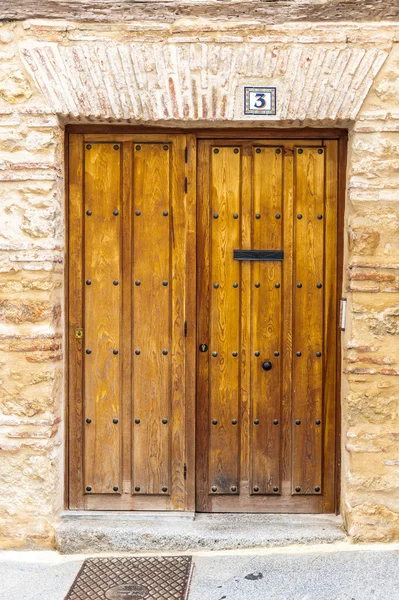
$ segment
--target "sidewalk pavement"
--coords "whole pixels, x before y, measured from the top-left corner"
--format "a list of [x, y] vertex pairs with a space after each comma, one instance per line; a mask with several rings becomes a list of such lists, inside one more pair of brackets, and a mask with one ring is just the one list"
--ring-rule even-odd
[[[197, 552], [193, 554], [194, 571], [188, 600], [399, 600], [399, 544], [352, 545], [348, 542], [337, 542], [336, 544], [212, 552]], [[86, 555], [60, 555], [56, 552], [22, 551], [0, 551], [0, 600], [63, 600], [69, 589]]]

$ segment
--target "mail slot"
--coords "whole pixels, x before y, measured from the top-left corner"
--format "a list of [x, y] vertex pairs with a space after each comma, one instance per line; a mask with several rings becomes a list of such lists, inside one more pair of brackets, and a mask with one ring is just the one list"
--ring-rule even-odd
[[234, 260], [265, 261], [282, 261], [284, 257], [284, 252], [281, 250], [234, 250]]

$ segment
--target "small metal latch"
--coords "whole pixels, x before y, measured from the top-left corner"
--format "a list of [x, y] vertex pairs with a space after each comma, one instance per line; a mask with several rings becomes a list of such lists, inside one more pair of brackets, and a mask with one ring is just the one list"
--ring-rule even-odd
[[75, 338], [80, 339], [84, 338], [83, 337], [83, 328], [76, 328], [75, 331]]
[[345, 298], [341, 298], [341, 308], [340, 321], [340, 325], [341, 331], [345, 331], [346, 325], [346, 317], [347, 299]]

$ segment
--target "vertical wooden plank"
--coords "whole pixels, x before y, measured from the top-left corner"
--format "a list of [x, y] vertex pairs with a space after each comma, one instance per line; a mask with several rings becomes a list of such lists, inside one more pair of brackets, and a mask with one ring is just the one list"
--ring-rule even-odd
[[[280, 494], [281, 385], [281, 371], [282, 353], [281, 332], [282, 326], [281, 299], [284, 292], [282, 288], [282, 262], [255, 261], [251, 265], [252, 270], [251, 285], [252, 309], [251, 396], [252, 403], [251, 418], [251, 479], [250, 490], [252, 494]], [[253, 185], [252, 248], [257, 249], [282, 250], [282, 214], [283, 210], [282, 149], [274, 147], [253, 147]], [[271, 362], [271, 369], [267, 372], [261, 365], [266, 361]]]
[[84, 280], [85, 350], [84, 372], [85, 376], [85, 490], [91, 494], [118, 493], [120, 489], [121, 445], [120, 426], [113, 421], [121, 418], [120, 356], [121, 346], [120, 332], [121, 326], [121, 220], [112, 213], [120, 205], [121, 183], [121, 144], [94, 143], [85, 145], [85, 191]]
[[324, 332], [323, 365], [324, 372], [323, 387], [323, 412], [322, 419], [324, 466], [323, 473], [323, 512], [333, 512], [335, 508], [334, 486], [336, 465], [335, 459], [337, 376], [336, 351], [338, 340], [337, 266], [338, 252], [337, 240], [338, 226], [338, 141], [325, 141], [325, 216], [324, 220], [325, 238], [324, 291]]
[[[251, 262], [244, 261], [240, 264], [241, 274], [240, 284], [241, 340], [240, 363], [241, 372], [240, 377], [240, 412], [238, 424], [240, 431], [240, 456], [241, 454], [239, 493], [239, 500], [243, 507], [248, 507], [250, 484], [250, 449], [251, 440], [250, 436], [251, 426], [251, 366], [253, 354], [251, 347], [252, 342], [251, 335], [251, 296], [252, 292], [251, 285]], [[241, 166], [242, 181], [241, 190], [242, 195], [241, 202], [241, 211], [238, 218], [241, 229], [241, 249], [252, 249], [253, 192], [252, 145], [250, 140], [241, 146], [242, 157]]]
[[[64, 134], [64, 164], [65, 204], [64, 208], [65, 230], [64, 270], [64, 287], [63, 291], [64, 301], [64, 309], [66, 320], [66, 331], [64, 345], [64, 354], [67, 367], [69, 363], [69, 337], [70, 333], [69, 320], [69, 247], [70, 243], [69, 234], [69, 147], [69, 134]], [[70, 482], [69, 467], [70, 463], [69, 442], [69, 424], [70, 420], [69, 413], [71, 406], [69, 391], [69, 376], [67, 370], [67, 375], [64, 379], [63, 384], [64, 397], [66, 400], [64, 404], [63, 417], [66, 428], [65, 433], [64, 456], [64, 467], [63, 480], [64, 484], [63, 491], [63, 501], [64, 509], [68, 510], [69, 506], [70, 490]]]
[[197, 141], [194, 134], [190, 134], [184, 137], [187, 147], [187, 160], [186, 169], [188, 180], [188, 187], [186, 199], [186, 307], [185, 318], [186, 322], [185, 357], [185, 397], [184, 401], [186, 430], [185, 432], [186, 442], [186, 510], [195, 511], [195, 493], [196, 441], [196, 347], [197, 333], [196, 329], [197, 321], [196, 284], [196, 222], [197, 182]]
[[[171, 447], [170, 464], [169, 463], [171, 489], [170, 494], [170, 508], [176, 510], [184, 510], [186, 500], [184, 473], [184, 464], [186, 460], [185, 427], [185, 378], [186, 352], [184, 331], [185, 327], [187, 282], [186, 276], [187, 196], [182, 175], [184, 174], [184, 157], [186, 142], [185, 136], [175, 136], [173, 143], [164, 145], [163, 151], [171, 154], [172, 169], [171, 174], [171, 228], [169, 258], [170, 262], [171, 313], [170, 334], [170, 384], [171, 405], [169, 442]], [[164, 149], [169, 145], [169, 151]], [[168, 217], [163, 216], [164, 221]]]
[[198, 350], [197, 357], [196, 432], [196, 509], [201, 512], [206, 512], [210, 510], [211, 506], [209, 494], [209, 450], [208, 446], [211, 426], [209, 396], [210, 338], [210, 300], [211, 294], [210, 271], [210, 190], [210, 143], [204, 140], [198, 143], [197, 217], [197, 343], [199, 348], [203, 346], [209, 348], [203, 352]]
[[283, 236], [284, 259], [283, 266], [282, 312], [283, 316], [282, 331], [283, 338], [282, 359], [282, 395], [281, 418], [281, 488], [283, 494], [290, 495], [292, 487], [292, 370], [293, 351], [292, 349], [293, 339], [292, 333], [293, 325], [293, 225], [294, 195], [294, 161], [292, 144], [287, 142], [284, 147], [283, 169], [284, 185]]
[[299, 147], [295, 153], [295, 193], [294, 236], [294, 272], [293, 295], [294, 299], [293, 366], [293, 410], [292, 414], [293, 448], [293, 494], [320, 494], [322, 490], [322, 432], [321, 421], [323, 413], [323, 356], [324, 306], [325, 275], [324, 268], [324, 240], [325, 206], [324, 168], [325, 158], [324, 148], [318, 147]]
[[133, 256], [133, 394], [134, 409], [133, 494], [170, 495], [171, 368], [172, 342], [171, 294], [172, 287], [171, 242], [173, 238], [173, 214], [171, 200], [171, 149], [169, 144], [143, 143], [134, 145], [133, 184], [133, 221], [134, 225]]
[[210, 358], [210, 416], [211, 420], [209, 468], [210, 491], [214, 494], [233, 494], [238, 492], [239, 461], [240, 457], [238, 420], [240, 411], [240, 284], [240, 263], [233, 260], [233, 250], [240, 247], [240, 222], [235, 216], [241, 212], [241, 159], [239, 147], [214, 147], [211, 153], [211, 262], [211, 271]]
[[83, 412], [83, 357], [82, 352], [84, 340], [75, 338], [75, 329], [83, 327], [83, 249], [82, 242], [83, 238], [84, 156], [83, 135], [77, 134], [69, 134], [69, 172], [68, 185], [69, 207], [68, 217], [69, 239], [69, 252], [68, 261], [69, 265], [68, 334], [69, 359], [68, 370], [69, 384], [68, 388], [69, 402], [69, 509], [83, 508], [84, 504], [82, 492], [83, 488], [83, 430], [82, 426]]
[[121, 355], [122, 375], [122, 408], [120, 426], [122, 434], [122, 459], [123, 477], [122, 489], [125, 497], [130, 499], [131, 489], [131, 479], [132, 467], [131, 463], [132, 431], [132, 380], [131, 375], [132, 353], [132, 222], [133, 160], [132, 156], [133, 150], [132, 141], [125, 141], [122, 146], [122, 172], [123, 173], [121, 207], [115, 207], [120, 213], [116, 216], [121, 220], [122, 234], [122, 283], [122, 351]]

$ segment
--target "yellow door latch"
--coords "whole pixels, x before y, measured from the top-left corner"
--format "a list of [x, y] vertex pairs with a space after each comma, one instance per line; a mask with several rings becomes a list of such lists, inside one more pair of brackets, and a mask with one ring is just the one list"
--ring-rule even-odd
[[75, 338], [80, 339], [84, 338], [83, 337], [83, 328], [76, 328], [75, 331]]

